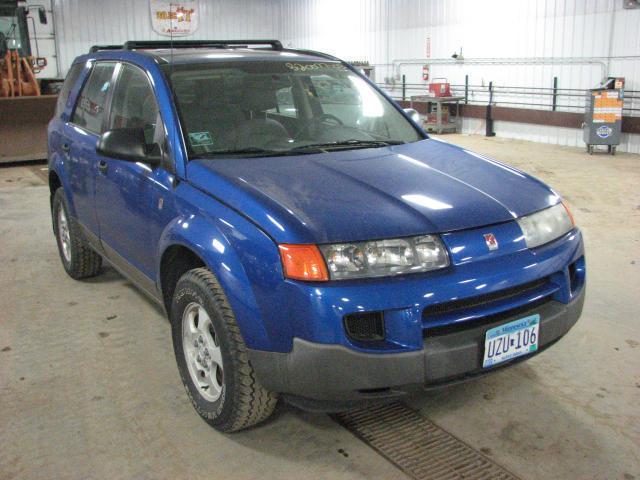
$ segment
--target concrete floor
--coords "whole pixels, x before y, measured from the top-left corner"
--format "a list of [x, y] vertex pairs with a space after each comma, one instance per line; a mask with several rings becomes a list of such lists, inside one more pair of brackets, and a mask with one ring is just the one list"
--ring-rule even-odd
[[[282, 404], [273, 420], [256, 429], [229, 436], [220, 435], [202, 422], [190, 406], [177, 374], [171, 346], [170, 327], [156, 307], [111, 268], [93, 281], [74, 282], [62, 271], [50, 225], [47, 188], [37, 174], [40, 167], [0, 168], [0, 478], [85, 479], [150, 478], [402, 478], [404, 474], [325, 415], [305, 413]], [[587, 240], [588, 292], [583, 318], [562, 342], [529, 362], [476, 381], [412, 398], [407, 402], [428, 418], [523, 478], [640, 479], [640, 192], [640, 155], [588, 156], [582, 150], [493, 138], [451, 135], [442, 138], [517, 166], [548, 182], [566, 197]]]

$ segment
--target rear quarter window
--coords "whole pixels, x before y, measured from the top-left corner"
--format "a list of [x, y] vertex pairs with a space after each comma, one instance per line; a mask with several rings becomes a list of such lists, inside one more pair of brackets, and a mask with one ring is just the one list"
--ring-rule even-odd
[[97, 134], [101, 134], [103, 130], [104, 121], [106, 114], [106, 102], [111, 88], [113, 73], [115, 67], [115, 63], [98, 63], [93, 68], [87, 81], [83, 87], [78, 98], [71, 122], [92, 132]]
[[65, 109], [71, 90], [76, 83], [84, 67], [84, 63], [79, 63], [71, 66], [59, 94], [56, 105], [55, 116], [59, 117]]

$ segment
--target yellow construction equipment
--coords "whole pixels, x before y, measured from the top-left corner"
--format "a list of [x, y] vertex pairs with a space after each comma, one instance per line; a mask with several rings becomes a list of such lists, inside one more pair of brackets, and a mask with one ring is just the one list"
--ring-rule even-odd
[[37, 59], [33, 56], [25, 57], [21, 57], [18, 50], [7, 50], [4, 56], [0, 61], [0, 97], [37, 96], [41, 96], [41, 90], [35, 75], [46, 65], [46, 59], [42, 58]]
[[47, 23], [45, 8], [41, 6], [27, 7], [24, 2], [19, 3], [15, 0], [0, 0], [0, 163], [45, 159], [47, 154], [46, 133], [47, 124], [53, 116], [57, 95], [42, 95], [42, 87], [47, 81], [38, 80], [36, 76], [47, 64], [47, 59], [32, 55], [27, 20], [30, 9], [37, 8], [41, 23]]

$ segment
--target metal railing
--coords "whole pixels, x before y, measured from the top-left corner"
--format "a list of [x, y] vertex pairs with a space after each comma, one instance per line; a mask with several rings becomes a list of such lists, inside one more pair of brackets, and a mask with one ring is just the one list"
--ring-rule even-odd
[[[452, 95], [465, 98], [460, 103], [487, 106], [492, 89], [492, 105], [528, 108], [533, 109], [584, 113], [587, 96], [585, 89], [557, 88], [557, 77], [554, 77], [553, 87], [500, 86], [490, 83], [489, 85], [451, 84]], [[428, 83], [407, 83], [403, 75], [403, 80], [399, 83], [378, 83], [377, 85], [384, 90], [396, 100], [402, 100], [409, 101], [412, 96], [426, 95], [428, 91]], [[623, 114], [627, 116], [640, 116], [640, 90], [625, 90]]]

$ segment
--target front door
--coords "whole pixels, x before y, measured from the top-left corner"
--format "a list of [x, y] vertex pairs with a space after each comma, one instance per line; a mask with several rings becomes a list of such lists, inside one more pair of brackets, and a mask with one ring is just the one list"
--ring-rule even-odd
[[[96, 179], [95, 205], [102, 245], [109, 259], [137, 282], [141, 286], [152, 293], [155, 277], [157, 234], [175, 215], [172, 199], [172, 176], [162, 166], [152, 167], [141, 162], [136, 163], [115, 158], [107, 158], [100, 162]], [[159, 150], [164, 143], [164, 129], [157, 105], [154, 91], [145, 72], [137, 66], [123, 63], [118, 68], [116, 85], [113, 92], [107, 129], [128, 128], [144, 128], [147, 144]]]

